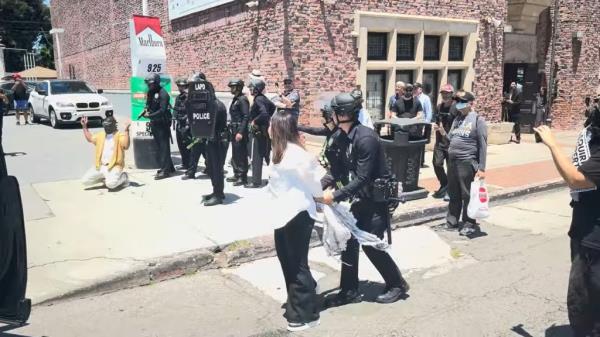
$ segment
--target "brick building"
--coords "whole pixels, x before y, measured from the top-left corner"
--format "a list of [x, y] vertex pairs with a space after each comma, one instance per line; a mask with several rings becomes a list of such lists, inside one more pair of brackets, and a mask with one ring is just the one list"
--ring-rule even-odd
[[[228, 78], [239, 77], [245, 79], [252, 69], [260, 69], [266, 77], [270, 88], [285, 77], [294, 77], [303, 97], [302, 108], [304, 121], [318, 122], [317, 107], [336, 92], [347, 91], [358, 85], [366, 92], [368, 110], [376, 119], [384, 113], [388, 96], [392, 95], [395, 80], [423, 82], [435, 101], [439, 85], [448, 82], [475, 92], [479, 112], [495, 122], [501, 118], [500, 103], [508, 81], [517, 80], [523, 83], [530, 105], [534, 95], [548, 80], [553, 69], [558, 88], [553, 115], [556, 125], [566, 128], [580, 125], [584, 96], [593, 92], [600, 83], [600, 38], [591, 14], [600, 12], [600, 1], [561, 0], [557, 15], [558, 26], [554, 57], [556, 66], [551, 67], [552, 29], [555, 19], [552, 0], [417, 0], [410, 2], [394, 0], [263, 0], [249, 2], [245, 0], [194, 0], [190, 3], [215, 4], [176, 19], [171, 11], [178, 0], [149, 0], [149, 15], [160, 17], [167, 46], [167, 63], [169, 75], [188, 75], [195, 70], [203, 70], [219, 91], [226, 91]], [[128, 22], [133, 14], [141, 14], [142, 0], [107, 0], [100, 3], [94, 0], [51, 0], [52, 27], [65, 29], [60, 36], [62, 76], [86, 80], [98, 87], [109, 89], [127, 89], [131, 72]]]

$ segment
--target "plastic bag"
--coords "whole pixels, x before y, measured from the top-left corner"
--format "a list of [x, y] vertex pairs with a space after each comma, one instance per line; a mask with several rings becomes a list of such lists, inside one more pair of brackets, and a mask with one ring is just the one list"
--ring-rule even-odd
[[473, 219], [483, 219], [489, 217], [489, 197], [488, 190], [485, 184], [484, 180], [475, 179], [471, 184], [470, 193], [470, 199], [467, 211], [468, 216]]

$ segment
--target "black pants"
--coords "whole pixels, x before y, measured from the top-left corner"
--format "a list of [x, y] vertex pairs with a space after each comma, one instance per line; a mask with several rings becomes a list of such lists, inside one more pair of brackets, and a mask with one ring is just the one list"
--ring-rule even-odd
[[470, 199], [470, 190], [471, 184], [475, 176], [476, 172], [473, 160], [464, 160], [450, 159], [448, 162], [448, 192], [450, 199], [448, 213], [446, 219], [447, 222], [453, 225], [459, 225], [462, 210], [462, 221], [466, 223], [476, 224], [475, 220], [468, 217], [467, 210]]
[[[384, 203], [375, 203], [369, 200], [360, 200], [352, 204], [351, 210], [357, 220], [357, 226], [361, 229], [382, 238], [387, 229], [389, 220], [387, 205]], [[403, 279], [399, 269], [396, 264], [388, 253], [368, 246], [363, 246], [363, 250], [371, 262], [382, 276], [388, 288], [397, 287], [401, 287]], [[347, 242], [347, 249], [342, 254], [342, 266], [340, 286], [343, 291], [358, 290], [359, 281], [358, 277], [359, 257], [359, 243], [354, 237]]]
[[448, 186], [448, 178], [443, 164], [448, 162], [448, 148], [436, 143], [434, 147], [432, 164], [434, 169], [435, 174], [440, 184], [440, 188]]
[[211, 140], [207, 142], [206, 149], [207, 156], [209, 168], [209, 173], [213, 189], [213, 195], [224, 198], [224, 175], [223, 170], [225, 162], [226, 154], [228, 143], [224, 141], [216, 140]]
[[154, 121], [151, 125], [151, 130], [153, 137], [157, 150], [157, 161], [159, 165], [159, 169], [163, 172], [172, 172], [175, 170], [172, 162], [170, 148], [170, 125], [163, 123], [154, 123]]
[[319, 318], [318, 302], [315, 288], [317, 283], [312, 276], [308, 263], [308, 257], [309, 245], [314, 223], [314, 221], [305, 210], [297, 215], [283, 227], [275, 230], [274, 235], [276, 251], [284, 276], [288, 296], [284, 316], [289, 322], [298, 323], [306, 323], [314, 321]]
[[247, 180], [248, 164], [248, 139], [246, 134], [243, 139], [239, 142], [234, 139], [232, 141], [232, 159], [231, 163], [234, 171], [234, 176]]
[[208, 165], [208, 162], [206, 152], [207, 142], [204, 140], [194, 145], [190, 151], [190, 162], [187, 170], [186, 171], [186, 175], [194, 175], [197, 170], [199, 160], [202, 155], [205, 159], [205, 164]]
[[266, 160], [267, 164], [269, 163], [269, 144], [267, 135], [262, 134], [256, 135], [256, 134], [252, 136], [252, 183], [256, 185], [262, 184], [262, 172], [263, 160]]
[[521, 140], [520, 117], [520, 114], [516, 113], [518, 114], [512, 114], [508, 117], [510, 117], [510, 121], [514, 123], [513, 129], [513, 133], [515, 134], [517, 142]]
[[191, 152], [187, 147], [189, 144], [189, 140], [187, 139], [187, 135], [183, 132], [177, 129], [176, 134], [176, 138], [178, 147], [181, 157], [181, 159], [183, 167], [188, 168], [190, 167], [191, 157]]
[[568, 313], [571, 326], [574, 332], [574, 337], [600, 337], [600, 251], [581, 246], [580, 242], [576, 240], [571, 240], [571, 246], [572, 264], [570, 273], [567, 300]]

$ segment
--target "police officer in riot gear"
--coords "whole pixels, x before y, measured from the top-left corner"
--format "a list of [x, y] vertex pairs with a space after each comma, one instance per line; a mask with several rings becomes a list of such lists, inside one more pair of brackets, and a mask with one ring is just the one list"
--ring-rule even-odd
[[[351, 210], [357, 221], [357, 225], [360, 229], [374, 234], [381, 238], [390, 225], [388, 202], [375, 200], [374, 186], [375, 180], [384, 179], [389, 176], [383, 148], [376, 132], [360, 124], [357, 119], [359, 108], [356, 99], [349, 94], [344, 93], [336, 96], [332, 101], [331, 105], [334, 111], [334, 119], [337, 125], [349, 140], [346, 162], [351, 174], [350, 182], [336, 191], [328, 190], [324, 192], [323, 202], [329, 204], [346, 200], [352, 200]], [[364, 246], [363, 250], [367, 256], [382, 276], [386, 284], [385, 292], [377, 297], [376, 301], [380, 303], [392, 303], [403, 297], [409, 288], [392, 258], [387, 252]], [[347, 244], [347, 248], [342, 255], [342, 268], [340, 285], [341, 289], [337, 296], [327, 301], [327, 306], [337, 306], [349, 303], [355, 303], [360, 301], [362, 297], [358, 290], [359, 281], [358, 277], [359, 245], [356, 239], [352, 238]]]
[[319, 159], [320, 164], [329, 172], [322, 178], [321, 182], [323, 189], [330, 188], [340, 188], [349, 183], [349, 172], [343, 160], [347, 146], [347, 138], [344, 134], [335, 124], [333, 117], [333, 111], [329, 105], [325, 105], [321, 110], [323, 122], [323, 127], [314, 127], [303, 125], [298, 126], [299, 131], [313, 135], [326, 137]]
[[181, 156], [182, 164], [180, 168], [187, 171], [190, 166], [191, 151], [187, 147], [191, 141], [191, 136], [189, 126], [187, 120], [187, 115], [185, 107], [185, 102], [187, 98], [187, 85], [188, 87], [187, 79], [183, 78], [179, 78], [175, 81], [179, 91], [179, 95], [177, 97], [173, 108], [174, 114], [176, 137], [178, 148]]
[[[205, 206], [212, 206], [222, 204], [225, 198], [224, 191], [224, 174], [223, 169], [228, 146], [229, 138], [227, 127], [227, 110], [224, 104], [216, 98], [214, 88], [203, 73], [199, 73], [192, 77], [189, 84], [189, 95], [186, 106], [191, 128], [191, 132], [194, 139], [193, 143], [199, 143], [200, 139], [206, 140], [206, 151], [207, 159], [206, 163], [211, 181], [213, 189], [212, 193], [203, 196], [202, 201]], [[193, 151], [194, 155], [193, 160], [197, 163], [199, 156], [199, 151]]]
[[260, 79], [253, 79], [249, 85], [252, 91], [252, 95], [254, 98], [252, 106], [250, 110], [249, 123], [249, 128], [252, 135], [252, 181], [245, 185], [246, 188], [258, 188], [262, 186], [262, 172], [263, 158], [269, 165], [269, 141], [268, 130], [271, 117], [276, 109], [275, 105], [264, 95], [266, 85], [264, 81]]
[[234, 186], [247, 185], [248, 159], [248, 122], [250, 106], [249, 100], [242, 92], [244, 85], [244, 81], [240, 79], [232, 79], [228, 85], [234, 97], [230, 107], [229, 112], [231, 119], [229, 126], [229, 130], [231, 135], [232, 151], [232, 159], [231, 163], [234, 171], [234, 176], [227, 178], [227, 182], [232, 182]]
[[163, 179], [168, 177], [175, 172], [171, 157], [170, 146], [171, 132], [170, 134], [171, 119], [169, 95], [165, 89], [160, 86], [160, 76], [157, 74], [152, 74], [145, 78], [148, 89], [145, 112], [141, 115], [150, 119], [151, 132], [153, 136], [157, 149], [157, 161], [160, 167], [155, 178], [157, 180]]

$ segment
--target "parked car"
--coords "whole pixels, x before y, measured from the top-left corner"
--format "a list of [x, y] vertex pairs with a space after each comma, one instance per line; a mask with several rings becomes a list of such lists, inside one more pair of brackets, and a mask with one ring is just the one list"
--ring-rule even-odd
[[[4, 81], [0, 83], [0, 89], [2, 89], [7, 97], [9, 102], [6, 105], [4, 111], [3, 109], [5, 115], [8, 115], [10, 111], [14, 111], [15, 106], [14, 103], [14, 92], [11, 90], [15, 83], [14, 81]], [[28, 88], [27, 91], [27, 100], [31, 92], [35, 87], [38, 82], [30, 81], [25, 81]]]
[[32, 118], [34, 122], [39, 122], [41, 118], [48, 119], [53, 128], [59, 128], [63, 125], [68, 124], [77, 124], [83, 116], [87, 116], [90, 122], [94, 122], [101, 123], [105, 117], [107, 112], [113, 114], [113, 106], [105, 97], [101, 96], [102, 90], [97, 91], [89, 86], [86, 82], [77, 80], [48, 80], [39, 82], [31, 93], [29, 100], [29, 107]]

